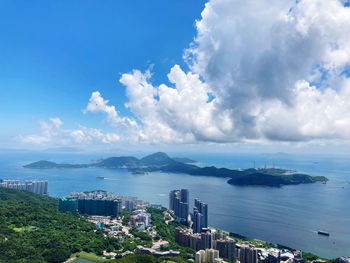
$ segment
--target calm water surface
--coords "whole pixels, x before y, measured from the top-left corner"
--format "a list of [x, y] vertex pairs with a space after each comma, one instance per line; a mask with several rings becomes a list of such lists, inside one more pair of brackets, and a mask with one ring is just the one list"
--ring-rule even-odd
[[[299, 156], [282, 154], [277, 155], [227, 154], [198, 154], [188, 153], [178, 154], [174, 156], [185, 156], [197, 160], [202, 165], [215, 165], [219, 167], [240, 168], [251, 168], [255, 159], [257, 167], [262, 167], [266, 161], [268, 166], [274, 163], [277, 167], [290, 168], [313, 175], [325, 175], [331, 180], [326, 184], [319, 183], [306, 185], [286, 186], [281, 188], [259, 187], [240, 187], [227, 184], [225, 179], [209, 177], [196, 177], [183, 174], [151, 173], [145, 176], [135, 176], [123, 169], [105, 169], [95, 168], [59, 170], [55, 169], [45, 170], [36, 170], [20, 168], [24, 164], [42, 159], [60, 162], [79, 163], [84, 163], [108, 156], [97, 155], [25, 153], [10, 153], [0, 152], [0, 178], [27, 180], [32, 179], [44, 179], [49, 181], [49, 191], [52, 196], [57, 197], [67, 195], [74, 191], [82, 191], [100, 189], [111, 191], [123, 195], [137, 196], [141, 199], [168, 206], [168, 194], [170, 190], [180, 188], [189, 188], [191, 201], [197, 197], [209, 204], [209, 224], [220, 229], [272, 242], [315, 253], [323, 257], [332, 258], [350, 254], [350, 158], [336, 156]], [[321, 236], [317, 234], [317, 230], [324, 230], [330, 232], [330, 237]], [[96, 179], [96, 175], [108, 178], [104, 180]]]

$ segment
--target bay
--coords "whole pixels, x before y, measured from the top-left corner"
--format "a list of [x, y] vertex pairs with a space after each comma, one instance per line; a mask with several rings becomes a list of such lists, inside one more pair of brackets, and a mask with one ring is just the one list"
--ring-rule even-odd
[[[214, 165], [218, 167], [237, 168], [252, 168], [255, 162], [256, 167], [273, 166], [292, 169], [312, 175], [322, 175], [327, 177], [331, 180], [326, 184], [321, 183], [291, 186], [285, 186], [281, 188], [261, 187], [249, 187], [233, 186], [226, 183], [226, 179], [213, 177], [193, 176], [182, 174], [171, 174], [155, 172], [144, 176], [136, 176], [123, 169], [105, 169], [101, 168], [36, 170], [22, 168], [22, 165], [42, 159], [64, 163], [84, 163], [114, 155], [108, 154], [86, 154], [70, 153], [66, 154], [30, 152], [16, 152], [0, 151], [0, 178], [25, 180], [44, 179], [49, 181], [49, 191], [51, 196], [58, 197], [67, 195], [73, 192], [101, 189], [114, 192], [118, 194], [136, 196], [143, 200], [168, 206], [168, 194], [171, 189], [189, 188], [191, 201], [197, 197], [209, 205], [209, 225], [217, 228], [255, 238], [285, 245], [297, 249], [314, 253], [327, 258], [333, 258], [341, 256], [350, 256], [350, 158], [346, 156], [271, 154], [240, 154], [176, 153], [170, 155], [190, 158], [198, 161], [200, 165]], [[324, 230], [330, 232], [330, 237], [317, 235], [317, 230]], [[105, 180], [96, 179], [96, 176], [104, 176]], [[122, 154], [113, 154], [117, 156]]]

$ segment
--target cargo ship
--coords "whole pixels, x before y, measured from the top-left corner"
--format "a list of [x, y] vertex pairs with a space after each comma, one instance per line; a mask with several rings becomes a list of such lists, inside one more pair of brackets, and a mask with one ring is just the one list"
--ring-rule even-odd
[[318, 231], [318, 233], [319, 235], [330, 236], [330, 233], [325, 231]]
[[99, 176], [97, 176], [96, 179], [105, 179], [105, 177]]

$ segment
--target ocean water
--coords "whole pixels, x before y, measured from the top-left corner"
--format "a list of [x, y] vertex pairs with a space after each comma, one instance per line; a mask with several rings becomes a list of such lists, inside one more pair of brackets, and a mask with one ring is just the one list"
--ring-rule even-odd
[[[84, 163], [112, 155], [98, 155], [64, 154], [17, 152], [0, 152], [0, 178], [25, 180], [36, 179], [44, 179], [49, 181], [49, 191], [51, 196], [57, 197], [67, 195], [74, 191], [83, 191], [101, 189], [114, 192], [119, 194], [136, 196], [143, 200], [168, 206], [168, 194], [171, 189], [186, 188], [190, 189], [190, 199], [197, 197], [209, 205], [209, 225], [217, 228], [255, 238], [285, 245], [297, 249], [314, 253], [327, 258], [333, 258], [341, 256], [350, 256], [350, 157], [343, 156], [268, 154], [213, 154], [177, 153], [170, 156], [190, 157], [199, 162], [199, 165], [214, 165], [218, 167], [239, 168], [248, 168], [254, 166], [254, 160], [257, 168], [265, 165], [292, 169], [312, 175], [323, 175], [331, 179], [326, 185], [321, 183], [291, 186], [285, 186], [281, 188], [261, 187], [243, 187], [230, 185], [222, 178], [195, 176], [154, 172], [143, 176], [136, 176], [123, 169], [108, 169], [94, 168], [57, 170], [59, 169], [37, 170], [22, 168], [22, 165], [42, 159], [65, 163]], [[317, 235], [317, 230], [324, 230], [330, 232], [330, 237]], [[105, 180], [96, 179], [96, 176], [104, 176]]]

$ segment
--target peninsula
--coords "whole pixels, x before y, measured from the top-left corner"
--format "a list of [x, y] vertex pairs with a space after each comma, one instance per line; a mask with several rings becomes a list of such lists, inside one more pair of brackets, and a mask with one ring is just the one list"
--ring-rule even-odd
[[112, 157], [90, 164], [58, 164], [54, 162], [44, 161], [39, 161], [22, 166], [25, 168], [38, 169], [50, 169], [54, 168], [61, 169], [71, 169], [97, 167], [104, 168], [125, 169], [138, 174], [158, 171], [168, 173], [179, 173], [188, 174], [194, 176], [208, 176], [228, 178], [228, 183], [233, 185], [248, 186], [252, 185], [278, 187], [285, 185], [290, 185], [303, 184], [329, 181], [325, 176], [313, 176], [289, 171], [285, 169], [267, 168], [251, 168], [242, 170], [238, 170], [225, 168], [218, 168], [214, 166], [206, 167], [200, 167], [194, 164], [193, 160], [186, 158], [171, 158], [166, 153], [158, 152], [139, 159], [135, 157], [131, 156]]

